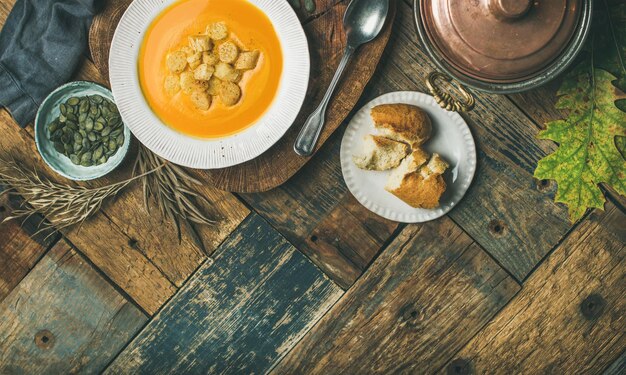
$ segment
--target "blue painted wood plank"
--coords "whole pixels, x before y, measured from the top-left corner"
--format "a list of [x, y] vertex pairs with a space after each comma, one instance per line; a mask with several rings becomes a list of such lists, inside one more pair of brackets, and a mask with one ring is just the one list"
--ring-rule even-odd
[[259, 216], [253, 213], [219, 248], [213, 261], [208, 261], [120, 355], [106, 372], [111, 374], [124, 373], [263, 373], [270, 369], [321, 317], [342, 294], [342, 290], [336, 285]]
[[0, 305], [0, 374], [29, 374], [96, 373], [102, 370], [121, 350], [144, 324], [147, 318], [140, 310], [126, 300], [63, 240], [53, 247]]

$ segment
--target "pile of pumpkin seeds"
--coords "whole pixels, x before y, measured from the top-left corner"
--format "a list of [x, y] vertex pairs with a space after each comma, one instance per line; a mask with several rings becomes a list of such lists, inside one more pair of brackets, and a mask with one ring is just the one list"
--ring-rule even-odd
[[80, 97], [71, 97], [60, 105], [60, 115], [47, 125], [49, 138], [53, 143], [56, 151], [68, 157], [74, 164], [88, 167], [105, 163], [113, 156], [124, 143], [124, 126], [117, 108], [113, 102], [99, 95], [92, 95]]

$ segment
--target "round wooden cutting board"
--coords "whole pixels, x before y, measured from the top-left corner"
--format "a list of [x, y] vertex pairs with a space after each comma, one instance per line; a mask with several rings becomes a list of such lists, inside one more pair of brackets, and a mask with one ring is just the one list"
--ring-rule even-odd
[[[305, 102], [294, 124], [280, 141], [259, 157], [248, 162], [228, 168], [204, 171], [208, 181], [221, 190], [236, 192], [256, 192], [267, 191], [284, 183], [298, 171], [310, 158], [299, 157], [293, 150], [293, 144], [305, 120], [320, 101], [331, 80], [345, 47], [345, 38], [342, 21], [348, 1], [335, 2], [326, 0], [318, 0], [315, 15], [306, 14], [303, 8], [297, 10], [308, 38], [311, 55], [311, 77]], [[317, 146], [317, 151], [345, 119], [356, 104], [366, 85], [372, 77], [385, 48], [389, 40], [396, 11], [395, 1], [391, 1], [391, 6], [388, 21], [378, 38], [360, 48], [345, 74], [328, 108], [326, 123]], [[90, 30], [89, 41], [91, 55], [94, 63], [103, 75], [108, 78], [108, 63], [109, 51], [115, 28], [131, 0], [110, 0], [104, 10], [95, 17]]]

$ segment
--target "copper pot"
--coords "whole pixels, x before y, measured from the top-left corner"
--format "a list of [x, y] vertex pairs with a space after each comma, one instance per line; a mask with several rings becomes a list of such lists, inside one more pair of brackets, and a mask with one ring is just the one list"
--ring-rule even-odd
[[[414, 0], [415, 23], [422, 43], [431, 59], [443, 73], [439, 72], [432, 73], [427, 80], [429, 88], [442, 107], [452, 110], [470, 110], [474, 104], [473, 94], [463, 86], [486, 92], [503, 94], [520, 92], [543, 85], [563, 72], [573, 61], [582, 48], [591, 26], [592, 0]], [[451, 81], [459, 81], [460, 100], [441, 89], [441, 81]]]

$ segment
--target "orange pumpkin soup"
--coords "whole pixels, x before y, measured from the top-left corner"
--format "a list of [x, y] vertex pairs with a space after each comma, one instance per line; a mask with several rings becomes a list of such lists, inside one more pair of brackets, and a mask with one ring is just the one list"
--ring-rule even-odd
[[[245, 0], [180, 0], [164, 10], [153, 22], [147, 31], [140, 50], [138, 65], [140, 82], [145, 98], [152, 109], [163, 122], [179, 132], [198, 138], [212, 138], [228, 136], [243, 130], [259, 119], [270, 106], [277, 92], [283, 67], [283, 59], [280, 42], [272, 24], [266, 15], [254, 5]], [[222, 23], [228, 26], [228, 40], [233, 41], [244, 50], [260, 52], [258, 61], [254, 69], [242, 72], [241, 80], [237, 83], [241, 89], [241, 99], [234, 105], [227, 106], [219, 100], [213, 100], [208, 110], [199, 110], [190, 97], [181, 91], [173, 95], [165, 89], [165, 79], [171, 75], [166, 62], [167, 55], [188, 45], [188, 37], [205, 33], [207, 25]], [[220, 41], [215, 41], [215, 46], [219, 45]]]

